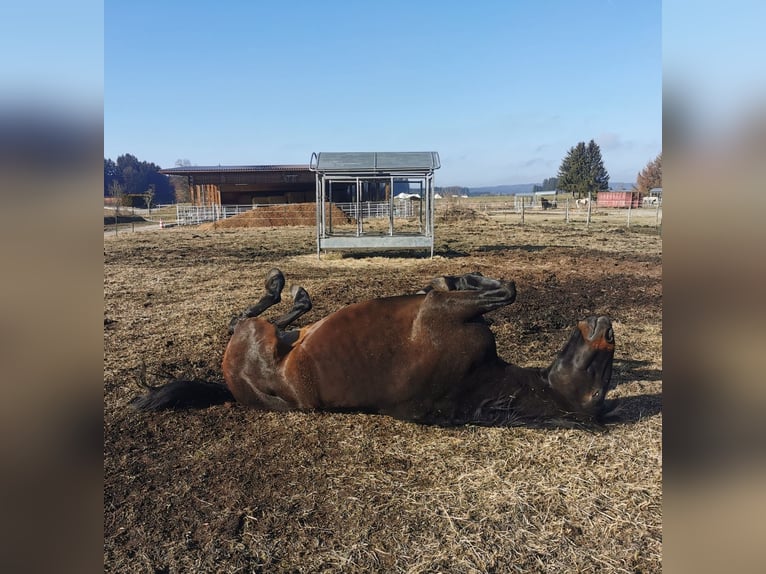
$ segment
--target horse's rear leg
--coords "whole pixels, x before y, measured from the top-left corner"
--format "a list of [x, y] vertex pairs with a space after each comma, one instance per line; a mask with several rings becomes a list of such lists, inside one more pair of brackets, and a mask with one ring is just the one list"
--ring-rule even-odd
[[489, 278], [485, 278], [479, 271], [459, 276], [442, 276], [434, 278], [428, 286], [417, 292], [420, 294], [425, 294], [433, 290], [442, 291], [480, 290], [489, 288], [498, 281]]
[[250, 307], [240, 314], [232, 318], [229, 324], [229, 333], [233, 334], [235, 327], [241, 320], [252, 317], [256, 317], [265, 311], [265, 310], [281, 301], [281, 293], [285, 284], [285, 278], [281, 271], [276, 268], [272, 268], [267, 274], [265, 282], [265, 290], [266, 292], [256, 304]]
[[274, 320], [273, 323], [278, 329], [282, 330], [293, 322], [302, 315], [311, 310], [312, 306], [311, 300], [307, 292], [303, 287], [297, 286], [292, 286], [291, 291], [294, 301], [293, 306], [290, 311]]
[[449, 302], [449, 313], [457, 317], [464, 319], [472, 318], [513, 303], [516, 297], [516, 290], [514, 281], [502, 281], [486, 277], [477, 272], [458, 276], [445, 276], [434, 279], [429, 287], [420, 292], [430, 293], [429, 297], [432, 305], [438, 302]]

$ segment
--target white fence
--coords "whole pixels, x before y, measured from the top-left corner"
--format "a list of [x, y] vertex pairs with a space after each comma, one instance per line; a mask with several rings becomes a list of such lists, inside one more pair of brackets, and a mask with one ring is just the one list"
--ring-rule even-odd
[[216, 221], [228, 218], [241, 213], [254, 209], [258, 205], [223, 205], [201, 206], [176, 204], [176, 225], [192, 225], [212, 221]]
[[583, 224], [587, 226], [598, 224], [604, 224], [631, 227], [632, 226], [644, 226], [660, 228], [662, 223], [662, 202], [641, 202], [638, 207], [632, 206], [621, 207], [609, 206], [599, 206], [596, 201], [585, 202], [567, 199], [542, 203], [538, 200], [534, 202], [526, 195], [509, 200], [483, 201], [477, 197], [467, 200], [462, 204], [500, 221], [524, 224], [544, 221], [551, 222], [560, 221], [570, 224]]
[[[199, 206], [176, 204], [176, 225], [192, 225], [224, 219], [262, 207], [274, 207], [278, 205], [291, 205], [289, 204], [260, 204]], [[343, 203], [335, 203], [346, 215], [354, 219], [390, 218], [391, 206], [386, 200], [381, 202]], [[420, 202], [409, 200], [395, 200], [393, 206], [393, 218], [404, 218], [418, 216], [420, 212]]]
[[[473, 198], [454, 200], [438, 200], [435, 205], [437, 214], [447, 209], [468, 207], [503, 222], [524, 224], [545, 221], [552, 222], [559, 221], [575, 225], [582, 224], [586, 226], [602, 224], [625, 226], [647, 226], [659, 228], [662, 223], [662, 202], [653, 203], [642, 202], [639, 207], [599, 207], [594, 200], [588, 204], [577, 204], [574, 199], [560, 200], [543, 206], [539, 200], [533, 203], [526, 201], [526, 196], [506, 199], [488, 200]], [[390, 210], [393, 206], [393, 217], [402, 219], [420, 216], [421, 202], [410, 200], [395, 200], [392, 207], [389, 202], [338, 203], [334, 204], [353, 220], [386, 219], [390, 217]], [[191, 225], [224, 219], [261, 207], [274, 207], [278, 204], [196, 206], [176, 204], [176, 225]]]

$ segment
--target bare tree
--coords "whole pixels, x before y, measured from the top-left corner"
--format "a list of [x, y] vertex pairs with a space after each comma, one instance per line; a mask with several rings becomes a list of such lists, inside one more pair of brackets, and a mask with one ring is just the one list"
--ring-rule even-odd
[[120, 209], [124, 200], [124, 187], [117, 180], [113, 180], [109, 186], [109, 195], [114, 199], [114, 205], [115, 235], [118, 235], [118, 225], [120, 213]]
[[150, 184], [147, 189], [144, 193], [144, 199], [146, 206], [149, 211], [149, 215], [151, 215], [151, 208], [153, 200], [155, 196], [155, 186], [152, 184]]
[[654, 160], [648, 163], [644, 169], [638, 174], [636, 188], [643, 195], [648, 195], [651, 189], [662, 187], [662, 151]]

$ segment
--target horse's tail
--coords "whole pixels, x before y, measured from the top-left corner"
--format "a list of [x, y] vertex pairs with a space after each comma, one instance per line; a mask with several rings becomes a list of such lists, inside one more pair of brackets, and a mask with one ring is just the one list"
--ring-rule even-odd
[[159, 386], [140, 385], [148, 391], [146, 393], [131, 400], [130, 405], [137, 410], [150, 411], [173, 409], [202, 408], [235, 400], [233, 395], [224, 384], [201, 381], [193, 381], [178, 380]]

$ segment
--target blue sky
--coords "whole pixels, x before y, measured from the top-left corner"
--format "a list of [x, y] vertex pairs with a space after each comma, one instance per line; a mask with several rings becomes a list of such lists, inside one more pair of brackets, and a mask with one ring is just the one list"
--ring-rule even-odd
[[312, 151], [439, 151], [442, 167], [436, 174], [437, 185], [475, 186], [538, 182], [555, 175], [568, 149], [581, 141], [597, 141], [612, 182], [629, 181], [662, 150], [662, 7], [657, 0], [503, 1], [458, 2], [398, 0], [374, 3], [327, 0], [323, 2], [157, 2], [141, 1], [104, 3], [104, 156], [114, 159], [126, 152], [168, 168], [181, 158], [197, 165], [308, 163]]

